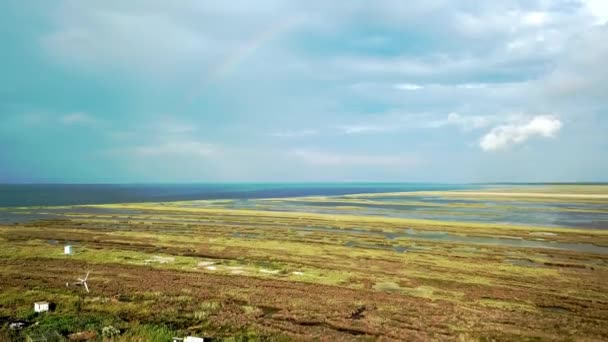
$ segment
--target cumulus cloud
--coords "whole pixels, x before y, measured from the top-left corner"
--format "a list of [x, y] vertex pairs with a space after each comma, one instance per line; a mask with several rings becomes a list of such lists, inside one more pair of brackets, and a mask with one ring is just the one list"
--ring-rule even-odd
[[292, 151], [293, 155], [297, 157], [305, 163], [318, 166], [411, 166], [416, 164], [416, 160], [414, 158], [397, 155], [395, 156], [391, 155], [349, 154], [345, 154], [317, 151], [315, 150], [300, 149]]
[[538, 137], [549, 138], [553, 137], [558, 133], [562, 126], [562, 122], [556, 116], [550, 115], [539, 115], [526, 122], [519, 124], [509, 124], [497, 126], [481, 138], [480, 143], [480, 147], [485, 151], [492, 151], [505, 149], [513, 145], [520, 144], [533, 137]]

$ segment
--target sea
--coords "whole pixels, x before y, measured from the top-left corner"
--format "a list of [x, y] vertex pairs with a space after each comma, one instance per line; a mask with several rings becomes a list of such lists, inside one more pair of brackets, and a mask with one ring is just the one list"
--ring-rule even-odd
[[207, 183], [185, 184], [179, 184], [0, 184], [0, 207], [47, 206], [146, 202], [222, 199], [240, 199], [277, 198], [307, 196], [324, 196], [369, 193], [423, 191], [431, 191], [477, 189], [484, 185], [464, 184], [407, 183]]

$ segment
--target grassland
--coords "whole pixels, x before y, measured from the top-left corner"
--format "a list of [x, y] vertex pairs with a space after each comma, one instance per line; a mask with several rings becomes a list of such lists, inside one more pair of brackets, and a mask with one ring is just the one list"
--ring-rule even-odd
[[[607, 188], [594, 186], [560, 186], [466, 192], [409, 193], [261, 200], [246, 208], [235, 208], [230, 201], [209, 201], [121, 204], [52, 208], [4, 208], [0, 212], [36, 219], [0, 225], [0, 323], [4, 325], [2, 335], [6, 340], [41, 334], [60, 339], [77, 332], [92, 331], [101, 339], [102, 327], [113, 326], [121, 330], [115, 340], [165, 341], [172, 336], [195, 335], [224, 339], [319, 340], [599, 340], [608, 340], [608, 229], [500, 222], [409, 218], [407, 208], [387, 206], [389, 212], [400, 212], [400, 217], [381, 215], [357, 214], [356, 208], [381, 202], [387, 197], [416, 206], [428, 205], [436, 213], [443, 210], [453, 214], [473, 205], [481, 214], [485, 211], [484, 202], [471, 203], [463, 200], [489, 198], [494, 202], [487, 210], [523, 211], [540, 202], [549, 203], [541, 208], [564, 216], [572, 212], [600, 217], [608, 211]], [[58, 305], [53, 313], [33, 314], [33, 301], [48, 300]], [[91, 292], [64, 285], [89, 271]], [[33, 324], [19, 332], [8, 329], [8, 323], [21, 319]], [[314, 203], [333, 202], [329, 210], [320, 213]], [[63, 255], [64, 244], [74, 245], [74, 255]], [[463, 201], [426, 201], [430, 197]]]

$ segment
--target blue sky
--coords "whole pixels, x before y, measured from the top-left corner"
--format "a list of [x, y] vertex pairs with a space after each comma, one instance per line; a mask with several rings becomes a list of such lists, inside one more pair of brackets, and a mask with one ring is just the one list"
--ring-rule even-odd
[[525, 181], [608, 181], [608, 30], [608, 2], [601, 0], [501, 0], [480, 2], [471, 0], [388, 1], [244, 1], [142, 1], [4, 0], [0, 4], [0, 182], [193, 182], [232, 181], [365, 181], [458, 182]]

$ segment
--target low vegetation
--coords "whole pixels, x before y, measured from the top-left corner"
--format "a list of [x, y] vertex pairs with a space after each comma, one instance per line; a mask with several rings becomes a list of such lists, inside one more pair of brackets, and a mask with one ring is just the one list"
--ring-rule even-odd
[[[363, 340], [386, 339], [430, 340], [608, 339], [608, 230], [569, 227], [407, 218], [407, 209], [397, 208], [404, 218], [333, 212], [294, 211], [291, 202], [346, 201], [353, 205], [366, 205], [383, 196], [376, 194], [372, 196], [344, 196], [332, 199], [309, 198], [261, 201], [274, 203], [260, 210], [231, 208], [231, 201], [210, 201], [47, 208], [15, 208], [3, 210], [23, 215], [24, 221], [0, 225], [0, 341], [45, 335], [48, 340], [76, 339], [166, 341], [173, 336], [197, 335], [229, 340], [265, 339], [278, 340], [304, 339]], [[46, 300], [56, 305], [52, 312], [35, 314], [32, 303]], [[81, 287], [65, 286], [90, 271], [89, 294]], [[453, 211], [463, 209], [454, 203], [437, 201], [431, 207]], [[545, 197], [530, 197], [503, 207], [526, 206]], [[568, 215], [568, 206], [550, 208], [562, 215]], [[62, 254], [66, 243], [74, 247], [71, 255]], [[464, 196], [459, 194], [428, 194], [424, 197]], [[600, 194], [577, 187], [575, 194]], [[23, 329], [11, 329], [11, 323], [23, 322]], [[275, 211], [280, 204], [292, 211]]]

